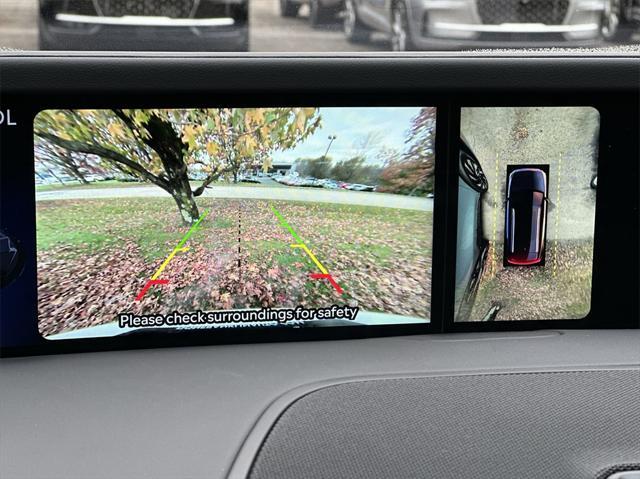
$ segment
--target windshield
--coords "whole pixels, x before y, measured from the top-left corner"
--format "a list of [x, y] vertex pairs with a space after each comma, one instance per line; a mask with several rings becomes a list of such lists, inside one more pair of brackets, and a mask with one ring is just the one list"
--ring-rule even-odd
[[591, 48], [640, 43], [640, 0], [460, 0], [453, 2], [429, 2], [422, 0], [59, 0], [3, 0], [0, 12], [0, 49], [78, 51], [123, 51], [332, 52], [385, 51], [442, 51], [505, 48], [574, 47]]

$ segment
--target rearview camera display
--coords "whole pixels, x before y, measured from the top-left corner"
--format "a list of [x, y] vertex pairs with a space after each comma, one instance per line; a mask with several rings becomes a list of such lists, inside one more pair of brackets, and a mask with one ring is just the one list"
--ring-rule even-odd
[[69, 339], [164, 331], [249, 327], [302, 327], [428, 323], [430, 317], [436, 110], [431, 107], [278, 108], [51, 110], [41, 112], [34, 121], [38, 267], [38, 327], [46, 339]]
[[581, 319], [590, 312], [598, 156], [599, 112], [591, 107], [502, 108], [463, 108], [461, 114], [461, 137], [459, 141], [458, 189], [458, 211], [455, 307], [456, 321], [494, 321], [552, 319]]

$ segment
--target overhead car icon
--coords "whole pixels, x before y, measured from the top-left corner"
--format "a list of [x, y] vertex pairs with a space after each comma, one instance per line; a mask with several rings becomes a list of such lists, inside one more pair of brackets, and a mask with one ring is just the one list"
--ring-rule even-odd
[[538, 265], [544, 263], [544, 256], [546, 236], [547, 196], [547, 173], [541, 169], [532, 167], [514, 169], [509, 175], [507, 186], [506, 215], [504, 237], [505, 265], [522, 266]]

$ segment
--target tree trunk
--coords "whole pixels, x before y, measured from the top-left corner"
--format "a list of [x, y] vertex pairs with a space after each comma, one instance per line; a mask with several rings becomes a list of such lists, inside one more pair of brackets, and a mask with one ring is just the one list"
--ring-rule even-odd
[[173, 191], [172, 196], [176, 203], [180, 212], [184, 225], [190, 225], [196, 222], [200, 215], [197, 205], [190, 190], [187, 193], [183, 192]]
[[170, 184], [171, 190], [169, 191], [177, 205], [183, 222], [186, 225], [190, 225], [196, 222], [200, 216], [198, 207], [195, 201], [195, 197], [191, 188], [185, 168], [180, 175], [179, 171], [172, 170], [172, 180]]
[[199, 219], [199, 212], [188, 177], [188, 170], [185, 160], [186, 148], [179, 135], [173, 128], [170, 122], [152, 115], [146, 124], [146, 128], [151, 136], [143, 141], [158, 153], [168, 180], [170, 191], [179, 209], [184, 225], [192, 224]]

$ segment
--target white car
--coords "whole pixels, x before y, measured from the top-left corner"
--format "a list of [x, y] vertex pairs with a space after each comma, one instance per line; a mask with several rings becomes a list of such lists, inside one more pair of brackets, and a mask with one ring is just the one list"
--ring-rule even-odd
[[355, 191], [373, 191], [375, 187], [371, 186], [362, 184], [351, 184], [351, 185], [347, 187], [347, 189]]

